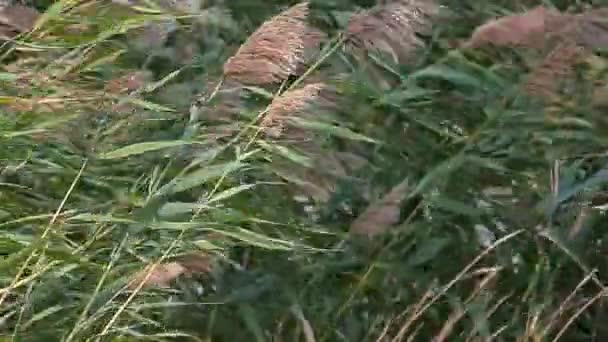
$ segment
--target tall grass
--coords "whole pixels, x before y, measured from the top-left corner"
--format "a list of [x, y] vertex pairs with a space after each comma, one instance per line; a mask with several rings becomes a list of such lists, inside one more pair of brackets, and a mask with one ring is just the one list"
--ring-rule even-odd
[[590, 341], [605, 338], [605, 214], [605, 90], [607, 63], [602, 47], [589, 50], [547, 100], [531, 94], [525, 84], [537, 72], [531, 65], [547, 60], [542, 51], [513, 47], [459, 48], [478, 26], [489, 19], [539, 5], [533, 1], [437, 3], [423, 0], [397, 0], [390, 4], [350, 1], [296, 3], [283, 1], [203, 2], [200, 8], [143, 2], [133, 9], [113, 2], [57, 2], [44, 8], [33, 30], [2, 46], [0, 137], [0, 301], [2, 340], [13, 341], [271, 341]]

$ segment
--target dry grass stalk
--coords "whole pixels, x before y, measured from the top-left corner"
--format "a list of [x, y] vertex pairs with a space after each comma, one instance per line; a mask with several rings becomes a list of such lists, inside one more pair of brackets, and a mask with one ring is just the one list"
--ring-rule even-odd
[[379, 5], [373, 8], [354, 15], [351, 19], [347, 28], [348, 46], [360, 54], [364, 54], [368, 51], [378, 51], [383, 52], [391, 56], [395, 63], [405, 63], [410, 62], [414, 59], [416, 50], [425, 45], [418, 35], [431, 33], [431, 18], [439, 13], [439, 7], [433, 0], [399, 0], [383, 5]]
[[292, 75], [298, 75], [302, 72], [311, 51], [318, 50], [321, 43], [325, 38], [325, 34], [309, 25], [307, 19], [309, 12], [309, 2], [303, 2], [293, 6], [262, 24], [224, 65], [224, 74], [226, 78], [246, 85], [266, 85], [280, 83]]

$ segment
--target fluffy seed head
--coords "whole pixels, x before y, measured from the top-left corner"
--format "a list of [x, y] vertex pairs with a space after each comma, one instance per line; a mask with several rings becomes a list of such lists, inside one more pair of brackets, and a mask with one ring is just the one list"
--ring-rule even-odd
[[311, 51], [317, 50], [325, 37], [324, 33], [310, 26], [306, 21], [309, 14], [309, 2], [303, 2], [293, 6], [262, 24], [224, 65], [224, 74], [227, 79], [247, 85], [266, 85], [279, 83], [285, 80], [291, 75], [297, 75], [301, 73]]
[[439, 13], [439, 6], [432, 0], [399, 0], [384, 5], [380, 5], [354, 15], [351, 19], [347, 28], [348, 46], [356, 51], [362, 52], [369, 51], [381, 51], [391, 56], [396, 63], [404, 63], [411, 62], [417, 49], [424, 46], [424, 42], [419, 38], [418, 34], [428, 34], [431, 29], [431, 18]]
[[269, 136], [277, 138], [281, 135], [289, 118], [313, 112], [313, 107], [318, 108], [326, 108], [335, 106], [335, 100], [331, 98], [331, 90], [325, 83], [311, 83], [299, 88], [287, 91], [283, 94], [273, 100], [264, 119], [261, 124], [264, 129], [265, 133]]

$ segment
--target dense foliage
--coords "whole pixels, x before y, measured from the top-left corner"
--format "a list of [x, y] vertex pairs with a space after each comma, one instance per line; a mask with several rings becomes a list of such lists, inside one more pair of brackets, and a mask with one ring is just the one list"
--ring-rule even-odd
[[[319, 37], [319, 52], [275, 84], [234, 85], [231, 79], [252, 79], [259, 70], [228, 68], [226, 62], [262, 24], [297, 2], [284, 0], [255, 0], [180, 2], [140, 2], [134, 9], [114, 1], [26, 3], [44, 12], [34, 30], [2, 45], [0, 81], [0, 304], [2, 340], [10, 341], [239, 341], [514, 341], [600, 341], [608, 336], [604, 298], [607, 243], [603, 228], [606, 197], [606, 96], [608, 32], [597, 29], [598, 41], [549, 99], [533, 95], [524, 86], [547, 51], [516, 47], [460, 48], [478, 26], [491, 19], [529, 10], [541, 1], [444, 1], [435, 17], [403, 13], [411, 22], [388, 27], [372, 40], [388, 55], [367, 50], [369, 40], [354, 34], [353, 13], [394, 4], [412, 6], [419, 1], [313, 0], [305, 24], [290, 18], [278, 22], [297, 25], [311, 37]], [[557, 9], [579, 13], [602, 3], [554, 0]], [[279, 62], [291, 63], [291, 56], [277, 56]]]

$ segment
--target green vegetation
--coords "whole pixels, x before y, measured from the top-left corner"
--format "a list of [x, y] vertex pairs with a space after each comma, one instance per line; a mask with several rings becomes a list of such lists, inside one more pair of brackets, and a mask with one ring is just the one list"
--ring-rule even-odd
[[[478, 26], [491, 19], [529, 10], [541, 1], [446, 1], [431, 15], [431, 1], [392, 1], [402, 22], [380, 25], [389, 15], [377, 14], [371, 22], [381, 33], [368, 33], [366, 25], [354, 25], [352, 14], [362, 9], [382, 10], [380, 1], [314, 0], [301, 22], [291, 17], [273, 24], [284, 25], [255, 42], [252, 34], [264, 22], [298, 2], [282, 0], [249, 0], [158, 3], [143, 1], [133, 8], [108, 1], [62, 1], [35, 4], [42, 13], [33, 29], [2, 45], [0, 79], [0, 290], [0, 341], [554, 341], [601, 341], [607, 337], [605, 215], [607, 164], [608, 23], [594, 20], [594, 35], [578, 35], [586, 52], [571, 66], [565, 58], [549, 60], [544, 49], [496, 46], [460, 48]], [[242, 68], [235, 58], [231, 67], [225, 62], [249, 39], [252, 56], [269, 62]], [[579, 14], [592, 4], [581, 1], [543, 1], [545, 5]], [[281, 44], [287, 38], [294, 48], [259, 50], [265, 42]], [[310, 57], [294, 50], [314, 46], [318, 48]], [[546, 66], [560, 78], [544, 80]]]

